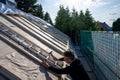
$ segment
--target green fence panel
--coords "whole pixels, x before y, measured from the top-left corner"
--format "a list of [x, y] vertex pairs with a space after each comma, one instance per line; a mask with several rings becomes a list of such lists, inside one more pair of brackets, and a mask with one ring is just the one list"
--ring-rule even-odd
[[93, 50], [94, 52], [93, 46], [92, 35], [91, 31], [82, 31], [80, 32], [80, 36], [81, 46], [80, 44], [81, 49], [83, 52], [84, 53], [85, 53], [88, 58], [91, 62], [93, 64], [94, 63], [93, 58]]
[[108, 31], [110, 32], [102, 31], [82, 31], [80, 32], [81, 46], [80, 44], [81, 49], [88, 57], [92, 62], [94, 66], [94, 72], [96, 73], [100, 80], [120, 80], [120, 34], [116, 32]]

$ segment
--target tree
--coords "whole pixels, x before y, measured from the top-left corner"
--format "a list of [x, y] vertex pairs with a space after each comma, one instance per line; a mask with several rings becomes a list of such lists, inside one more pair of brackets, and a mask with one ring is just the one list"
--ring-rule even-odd
[[78, 17], [79, 19], [78, 15], [79, 16], [77, 11], [73, 8], [72, 12], [70, 18], [71, 16], [70, 27], [70, 35], [69, 35], [76, 44], [78, 44], [78, 36], [79, 28], [78, 30], [79, 26], [79, 24]]
[[60, 10], [58, 11], [57, 16], [55, 20], [56, 20], [55, 27], [57, 28], [66, 34], [71, 37], [71, 39], [76, 43], [74, 44], [79, 44], [79, 38], [80, 30], [97, 30], [96, 26], [96, 22], [95, 21], [91, 15], [89, 10], [87, 9], [85, 13], [81, 10], [79, 14], [75, 9], [74, 7], [71, 13], [69, 12], [69, 8], [64, 8], [64, 6], [60, 6]]
[[15, 0], [15, 1], [17, 4], [17, 8], [23, 11], [28, 13], [32, 11], [30, 10], [33, 10], [33, 7], [35, 7], [35, 5], [37, 1], [38, 0]]
[[63, 32], [67, 34], [69, 34], [69, 29], [70, 23], [69, 25], [70, 20], [70, 16], [69, 9], [67, 8], [65, 9], [61, 4], [60, 9], [57, 14], [57, 16], [55, 20], [56, 22], [55, 23], [55, 27], [62, 31]]
[[85, 23], [86, 25], [85, 30], [96, 30], [97, 28], [95, 26], [95, 22], [92, 16], [91, 15], [89, 10], [87, 9], [85, 13]]
[[112, 27], [113, 25], [112, 30], [115, 31], [120, 31], [120, 18], [118, 18], [115, 22], [114, 20]]
[[35, 5], [35, 6], [31, 12], [32, 12], [32, 14], [38, 17], [43, 19], [44, 17], [44, 12], [41, 4], [39, 4]]
[[83, 11], [81, 10], [79, 14], [79, 29], [81, 30], [85, 30], [86, 25], [85, 22], [85, 15]]
[[46, 12], [44, 18], [45, 21], [53, 25], [52, 21], [48, 12]]
[[[15, 0], [15, 1], [17, 4], [17, 8], [25, 12], [30, 13], [42, 19], [44, 19], [44, 12], [41, 4], [36, 4], [37, 0]], [[49, 22], [52, 23], [52, 21]]]

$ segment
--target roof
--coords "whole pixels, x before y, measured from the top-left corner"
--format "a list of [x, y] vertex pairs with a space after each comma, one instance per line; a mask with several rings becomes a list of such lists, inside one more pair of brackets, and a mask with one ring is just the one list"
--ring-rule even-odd
[[5, 5], [8, 1], [10, 4], [14, 4], [15, 6], [16, 2], [13, 0], [0, 0], [0, 2], [4, 3]]
[[[20, 80], [18, 79], [27, 80], [27, 79], [34, 80], [49, 80], [50, 78], [54, 78], [51, 80], [57, 80], [58, 76], [57, 76], [54, 74], [45, 70], [44, 68], [40, 66], [40, 63], [44, 60], [49, 64], [55, 67], [60, 68], [64, 65], [63, 62], [57, 62], [53, 60], [49, 53], [52, 51], [52, 52], [57, 58], [61, 58], [63, 56], [60, 54], [69, 49], [71, 49], [72, 51], [71, 44], [69, 44], [70, 38], [66, 35], [55, 28], [54, 27], [43, 20], [30, 14], [25, 13], [13, 7], [0, 3], [0, 52], [3, 54], [0, 54], [0, 67], [2, 70], [0, 73], [7, 77], [11, 80]], [[50, 76], [47, 75], [49, 74]]]
[[106, 31], [112, 31], [112, 28], [104, 22], [102, 23], [101, 21], [100, 23], [102, 26]]
[[[0, 49], [2, 54], [0, 54], [0, 70], [1, 68], [0, 73], [1, 73], [7, 77], [11, 80], [29, 80], [27, 79], [32, 80], [50, 80], [50, 77], [55, 79], [57, 79], [57, 77], [49, 73], [48, 73], [47, 75], [47, 71], [41, 66], [35, 63], [33, 59], [32, 61], [31, 58], [30, 58], [25, 55], [23, 54], [25, 53], [20, 53], [19, 50], [16, 49], [11, 47], [10, 44], [8, 44], [4, 42], [1, 39], [0, 42], [0, 47], [1, 45]], [[49, 76], [48, 74], [49, 74], [51, 75]], [[42, 69], [42, 73], [41, 71]], [[48, 76], [45, 76], [46, 75]]]

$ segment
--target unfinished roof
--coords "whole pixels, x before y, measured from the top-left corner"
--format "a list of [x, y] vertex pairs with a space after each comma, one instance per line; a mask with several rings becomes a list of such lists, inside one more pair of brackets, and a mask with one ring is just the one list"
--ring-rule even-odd
[[0, 47], [1, 45], [0, 50], [1, 50], [0, 59], [0, 73], [7, 77], [11, 80], [51, 80], [50, 77], [54, 79], [55, 80], [59, 79], [58, 78], [51, 74], [49, 76], [49, 72], [48, 74], [47, 71], [41, 66], [34, 62], [35, 61], [25, 55], [24, 53], [19, 50], [18, 51], [15, 47], [14, 49], [13, 46], [9, 46], [11, 45], [2, 41], [6, 41], [2, 39], [1, 41], [0, 39]]
[[43, 67], [40, 66], [40, 62], [41, 62], [44, 60], [49, 63], [49, 64], [54, 66], [60, 68], [64, 65], [63, 62], [57, 62], [53, 60], [49, 53], [52, 51], [52, 52], [57, 58], [61, 58], [62, 57], [61, 53], [69, 49], [71, 49], [70, 39], [68, 36], [56, 29], [52, 26], [39, 18], [36, 17], [25, 13], [21, 11], [11, 7], [5, 5], [1, 3], [0, 4], [0, 47], [0, 53], [1, 51], [0, 58], [0, 74], [1, 74], [5, 77], [10, 79], [11, 80], [52, 80], [58, 80], [58, 77], [51, 73], [46, 71]]

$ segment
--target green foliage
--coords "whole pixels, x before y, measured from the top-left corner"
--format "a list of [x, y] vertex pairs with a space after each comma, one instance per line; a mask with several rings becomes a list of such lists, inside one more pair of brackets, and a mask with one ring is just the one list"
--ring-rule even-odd
[[115, 31], [120, 31], [120, 18], [118, 18], [114, 23], [113, 21], [113, 25], [112, 30]]
[[48, 12], [46, 12], [44, 18], [45, 21], [53, 25], [52, 21]]
[[35, 8], [35, 5], [37, 1], [38, 0], [15, 0], [15, 1], [17, 4], [17, 8], [23, 11], [28, 13], [28, 11], [29, 13], [34, 6]]
[[71, 14], [70, 28], [70, 35], [69, 35], [73, 40], [74, 41], [77, 43], [78, 41], [77, 42], [78, 38], [78, 34], [80, 29], [79, 28], [79, 17], [78, 13], [74, 8]]
[[32, 14], [43, 19], [44, 17], [44, 13], [43, 15], [44, 12], [41, 4], [39, 4], [35, 5], [35, 6], [31, 11]]
[[62, 31], [63, 32], [67, 34], [69, 29], [68, 29], [70, 25], [69, 23], [70, 21], [70, 16], [69, 9], [67, 7], [66, 9], [62, 6], [60, 6], [60, 10], [58, 11], [57, 16], [55, 20], [56, 20], [55, 27]]
[[43, 19], [53, 25], [52, 21], [48, 12], [47, 11], [44, 17], [44, 12], [41, 4], [36, 4], [37, 0], [15, 0], [15, 1], [17, 4], [17, 8], [25, 12], [30, 13], [42, 19]]
[[40, 4], [36, 4], [37, 0], [15, 0], [17, 4], [17, 8], [25, 12], [30, 13], [34, 15], [43, 19], [44, 15], [43, 17], [43, 9], [41, 5]]
[[91, 15], [89, 10], [87, 9], [85, 13], [85, 23], [86, 25], [85, 30], [96, 30], [95, 23], [95, 22], [92, 16]]
[[77, 44], [79, 44], [79, 34], [80, 30], [97, 30], [96, 24], [97, 24], [94, 20], [90, 13], [91, 12], [87, 9], [85, 13], [81, 10], [79, 14], [74, 8], [71, 13], [68, 8], [64, 8], [63, 6], [60, 6], [60, 10], [58, 12], [56, 19], [55, 27], [57, 28], [71, 37], [73, 41]]

